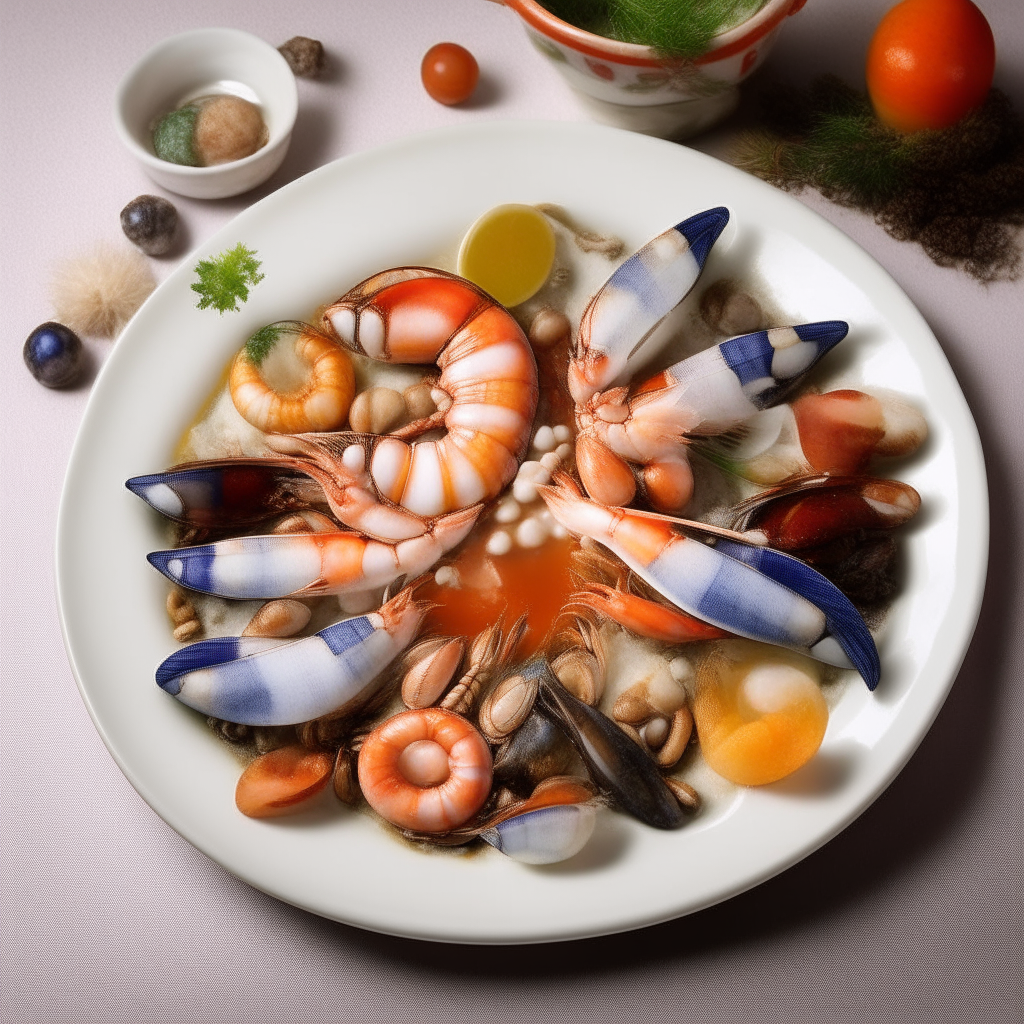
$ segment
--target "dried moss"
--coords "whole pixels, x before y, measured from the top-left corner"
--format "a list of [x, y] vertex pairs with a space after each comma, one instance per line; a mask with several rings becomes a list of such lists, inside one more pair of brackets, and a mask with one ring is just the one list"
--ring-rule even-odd
[[886, 127], [875, 118], [868, 98], [833, 76], [825, 76], [804, 90], [777, 85], [764, 88], [759, 99], [765, 130], [742, 135], [733, 154], [734, 163], [776, 186], [791, 191], [811, 186], [832, 202], [870, 212], [891, 237], [919, 243], [937, 265], [961, 269], [983, 282], [1017, 278], [1021, 269], [1019, 226], [1024, 225], [1024, 127], [1005, 94], [993, 89], [983, 106], [951, 128], [903, 135]]
[[711, 40], [716, 34], [745, 20], [763, 6], [765, 0], [540, 0], [543, 6], [562, 20], [596, 34], [624, 42], [650, 46], [670, 56], [684, 58], [693, 58], [706, 51]]

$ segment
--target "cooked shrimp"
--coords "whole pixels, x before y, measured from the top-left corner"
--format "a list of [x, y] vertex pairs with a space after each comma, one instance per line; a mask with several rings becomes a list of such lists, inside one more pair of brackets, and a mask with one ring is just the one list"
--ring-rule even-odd
[[575, 534], [591, 537], [613, 552], [642, 579], [678, 607], [715, 626], [741, 636], [802, 651], [819, 660], [842, 667], [856, 667], [871, 690], [877, 685], [880, 671], [876, 646], [860, 614], [835, 586], [804, 563], [776, 551], [719, 538], [714, 547], [688, 537], [666, 517], [602, 505], [585, 498], [566, 474], [556, 474], [555, 485], [538, 488], [556, 520]]
[[577, 441], [578, 465], [585, 488], [594, 499], [606, 504], [626, 504], [633, 498], [633, 479], [628, 463], [641, 464], [647, 496], [660, 511], [676, 512], [686, 505], [693, 491], [693, 478], [687, 461], [686, 446], [696, 436], [721, 434], [739, 427], [760, 411], [776, 404], [849, 332], [844, 321], [825, 321], [755, 332], [727, 340], [679, 362], [633, 388], [617, 387], [594, 395], [585, 403], [577, 406], [576, 417], [580, 432]]
[[358, 771], [360, 786], [368, 802], [378, 814], [399, 827], [420, 832], [441, 833], [457, 827], [469, 819], [483, 806], [492, 785], [492, 761], [489, 746], [480, 733], [460, 715], [438, 708], [405, 711], [387, 720], [368, 736], [359, 752]]
[[385, 681], [380, 673], [412, 642], [431, 604], [413, 599], [418, 583], [409, 585], [377, 611], [338, 622], [309, 637], [284, 641], [266, 638], [218, 637], [192, 644], [172, 654], [157, 668], [156, 679], [159, 686], [183, 703], [207, 715], [249, 725], [288, 725], [304, 722], [332, 712], [353, 710], [366, 702]]
[[630, 358], [639, 350], [658, 324], [684, 299], [699, 278], [711, 249], [729, 221], [729, 210], [719, 207], [696, 214], [655, 237], [617, 268], [591, 299], [582, 315], [574, 354], [568, 369], [568, 387], [577, 404], [583, 404], [594, 394], [607, 388], [627, 370]]
[[586, 589], [573, 594], [567, 607], [580, 606], [597, 611], [634, 633], [649, 638], [678, 644], [699, 640], [707, 640], [728, 637], [732, 634], [684, 612], [600, 583], [588, 583]]
[[[442, 370], [433, 391], [438, 411], [390, 435], [346, 434], [269, 439], [275, 450], [320, 468], [336, 481], [331, 507], [346, 525], [384, 540], [401, 539], [426, 531], [434, 518], [495, 497], [513, 479], [527, 448], [538, 398], [537, 368], [529, 342], [512, 316], [479, 288], [453, 274], [422, 268], [401, 268], [377, 274], [326, 308], [322, 326], [347, 347], [375, 359], [395, 363], [435, 363]], [[409, 440], [442, 426], [447, 432], [438, 439]]]
[[475, 523], [482, 507], [478, 505], [437, 519], [426, 534], [393, 544], [373, 540], [353, 532], [278, 534], [239, 537], [209, 544], [152, 552], [147, 557], [151, 564], [171, 580], [189, 589], [233, 599], [267, 599], [370, 592], [383, 587], [402, 575], [415, 576], [431, 567], [440, 557], [463, 540]]
[[[344, 423], [355, 392], [354, 371], [348, 354], [331, 339], [305, 324], [284, 322], [261, 329], [236, 356], [229, 373], [229, 390], [236, 409], [248, 422], [265, 432], [291, 433], [335, 430]], [[266, 382], [261, 367], [267, 348], [252, 342], [261, 336], [272, 345], [282, 333], [293, 336], [295, 354], [309, 369], [307, 380], [293, 390], [281, 394]]]

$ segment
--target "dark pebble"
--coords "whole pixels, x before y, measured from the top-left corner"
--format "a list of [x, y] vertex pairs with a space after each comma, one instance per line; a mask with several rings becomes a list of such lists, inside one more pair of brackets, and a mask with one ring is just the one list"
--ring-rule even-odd
[[279, 51], [286, 60], [294, 74], [298, 77], [316, 77], [323, 72], [325, 64], [325, 55], [323, 46], [320, 41], [306, 37], [297, 36], [290, 39], [280, 47]]
[[121, 210], [120, 217], [122, 229], [127, 238], [147, 255], [156, 256], [166, 253], [173, 245], [178, 230], [178, 214], [174, 205], [162, 197], [145, 194], [134, 199]]
[[50, 388], [62, 388], [74, 383], [80, 375], [85, 365], [84, 349], [78, 335], [66, 326], [56, 322], [47, 322], [34, 329], [26, 340], [23, 350], [25, 364], [37, 381]]

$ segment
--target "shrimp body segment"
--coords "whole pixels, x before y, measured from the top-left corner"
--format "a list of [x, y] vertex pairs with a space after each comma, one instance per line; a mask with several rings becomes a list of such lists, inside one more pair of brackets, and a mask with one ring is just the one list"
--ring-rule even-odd
[[392, 544], [367, 538], [354, 532], [279, 534], [232, 538], [209, 544], [154, 552], [146, 556], [151, 564], [172, 581], [192, 590], [232, 599], [263, 599], [361, 593], [383, 587], [403, 574], [414, 576], [426, 570], [464, 539], [475, 523], [482, 506], [476, 506], [439, 518], [429, 531], [417, 537]]
[[625, 509], [607, 507], [584, 498], [568, 478], [560, 474], [556, 486], [539, 488], [554, 518], [574, 534], [588, 536], [607, 547], [657, 591], [685, 611], [736, 635], [810, 653], [819, 660], [842, 667], [858, 667], [870, 688], [878, 681], [877, 651], [871, 667], [865, 657], [851, 658], [846, 651], [874, 644], [859, 614], [834, 586], [809, 567], [777, 552], [719, 541], [716, 548], [684, 536], [671, 523]]
[[466, 822], [483, 806], [492, 786], [492, 762], [490, 749], [485, 739], [465, 718], [453, 712], [431, 707], [403, 712], [387, 720], [368, 736], [359, 752], [358, 771], [360, 786], [368, 802], [382, 817], [401, 828], [428, 833], [446, 832]]
[[373, 692], [382, 672], [414, 638], [430, 605], [413, 599], [414, 586], [406, 588], [377, 612], [343, 620], [307, 638], [286, 642], [240, 637], [217, 638], [192, 644], [169, 656], [156, 671], [157, 684], [184, 703], [204, 714], [246, 725], [286, 725], [304, 722], [365, 701]]
[[[330, 466], [343, 484], [372, 491], [373, 499], [427, 520], [494, 498], [513, 479], [529, 443], [538, 397], [537, 369], [531, 346], [513, 317], [481, 289], [458, 276], [426, 268], [399, 268], [370, 277], [326, 309], [322, 324], [340, 343], [371, 358], [394, 363], [435, 363], [441, 372], [434, 389], [438, 412], [389, 436], [340, 434], [334, 448], [343, 450], [340, 459], [312, 438], [303, 455]], [[370, 510], [362, 500], [343, 512], [346, 524], [367, 533]], [[441, 426], [447, 431], [438, 439], [409, 440]]]
[[729, 221], [729, 211], [721, 207], [693, 215], [654, 238], [618, 267], [591, 299], [581, 318], [574, 356], [569, 366], [568, 385], [576, 404], [583, 404], [594, 394], [609, 387], [626, 369], [628, 360], [669, 312], [685, 298], [699, 277], [711, 248]]

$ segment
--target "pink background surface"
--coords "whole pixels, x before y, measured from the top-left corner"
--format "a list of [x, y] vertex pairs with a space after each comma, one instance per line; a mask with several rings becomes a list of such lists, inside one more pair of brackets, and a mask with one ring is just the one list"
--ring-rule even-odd
[[[277, 45], [296, 33], [321, 38], [331, 54], [331, 75], [319, 82], [299, 81], [300, 113], [289, 158], [268, 185], [238, 199], [204, 203], [171, 196], [188, 228], [188, 240], [171, 256], [151, 261], [159, 279], [231, 216], [274, 188], [330, 160], [430, 127], [504, 118], [585, 119], [556, 73], [533, 51], [511, 12], [480, 0], [312, 0], [300, 5], [90, 0], [74, 5], [39, 0], [0, 8], [0, 309], [3, 313], [3, 725], [4, 1021], [244, 1021], [823, 1020], [1011, 1021], [1024, 1019], [1021, 984], [1022, 894], [1021, 502], [1024, 497], [1021, 326], [1024, 321], [1024, 281], [986, 287], [930, 263], [918, 248], [891, 240], [865, 216], [801, 196], [870, 252], [912, 297], [941, 341], [976, 416], [986, 454], [992, 504], [992, 552], [987, 593], [975, 639], [949, 700], [919, 751], [889, 790], [852, 826], [805, 862], [751, 892], [697, 915], [635, 934], [550, 947], [461, 949], [382, 937], [316, 918], [251, 889], [192, 848], [156, 816], [123, 778], [92, 726], [64, 656], [54, 595], [53, 540], [63, 474], [89, 387], [55, 393], [36, 384], [22, 365], [21, 345], [32, 328], [52, 315], [47, 286], [54, 262], [102, 239], [121, 240], [117, 211], [138, 193], [159, 192], [116, 141], [111, 114], [116, 82], [141, 53], [168, 34], [212, 24], [244, 28]], [[828, 69], [860, 85], [863, 48], [889, 0], [813, 0], [783, 31], [768, 68], [799, 81]], [[459, 40], [476, 54], [484, 73], [478, 95], [464, 109], [441, 108], [418, 85], [422, 52], [441, 39]], [[982, 0], [1000, 48], [996, 81], [1024, 111], [1024, 17], [1016, 0]], [[731, 130], [726, 128], [692, 144], [719, 154]], [[111, 343], [89, 340], [97, 366]]]

